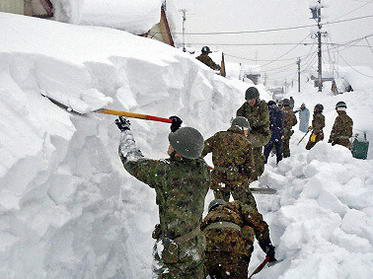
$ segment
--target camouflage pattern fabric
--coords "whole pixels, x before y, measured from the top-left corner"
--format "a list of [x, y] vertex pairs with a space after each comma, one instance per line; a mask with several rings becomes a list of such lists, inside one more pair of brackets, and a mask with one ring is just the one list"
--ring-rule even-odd
[[270, 125], [269, 112], [268, 107], [265, 101], [258, 100], [256, 106], [251, 106], [246, 102], [238, 109], [236, 115], [246, 117], [250, 123], [251, 131], [248, 137], [249, 141], [252, 143], [255, 163], [255, 173], [253, 178], [256, 179], [264, 172], [264, 168], [265, 158], [262, 151], [262, 147], [266, 145], [269, 141], [271, 137]]
[[297, 119], [293, 111], [290, 107], [285, 106], [283, 109], [283, 157], [285, 158], [290, 157], [290, 146], [289, 144], [291, 136], [294, 132], [292, 129], [293, 125], [294, 126], [298, 123]]
[[[323, 128], [325, 127], [325, 118], [323, 114], [321, 113], [314, 113], [312, 123], [312, 132], [309, 138], [309, 140], [306, 146], [306, 149], [309, 150], [313, 147], [314, 147], [316, 143], [323, 140], [324, 138]], [[313, 143], [311, 140], [312, 133], [316, 135], [316, 139]]]
[[336, 144], [344, 146], [350, 149], [352, 148], [352, 145], [349, 139], [352, 137], [353, 122], [351, 118], [347, 115], [345, 111], [338, 111], [338, 115], [335, 120], [331, 133], [329, 140], [334, 146]]
[[182, 238], [199, 228], [201, 222], [204, 205], [204, 200], [210, 184], [210, 173], [207, 165], [202, 158], [194, 160], [176, 157], [173, 154], [169, 159], [161, 160], [153, 160], [144, 158], [136, 146], [131, 131], [128, 130], [121, 133], [121, 140], [119, 148], [119, 155], [125, 169], [132, 175], [152, 188], [156, 190], [156, 202], [159, 207], [159, 216], [160, 220], [159, 233], [159, 238], [164, 248], [162, 252], [155, 255], [157, 264], [154, 270], [155, 278], [171, 278], [175, 279], [182, 278], [203, 278], [203, 259], [204, 237], [202, 233], [198, 231], [189, 238]]
[[254, 202], [256, 206], [255, 200], [250, 191], [249, 187], [255, 168], [251, 144], [247, 138], [243, 134], [240, 128], [236, 127], [232, 127], [225, 131], [220, 131], [205, 141], [205, 146], [201, 157], [205, 157], [208, 153], [212, 153], [212, 160], [214, 165], [214, 169], [212, 172], [212, 182], [210, 187], [214, 192], [215, 198], [220, 198], [229, 201], [230, 193], [232, 193], [233, 197], [252, 204]]
[[195, 58], [198, 60], [203, 63], [209, 67], [214, 70], [219, 70], [222, 68], [214, 62], [208, 55], [209, 54], [202, 54]]
[[[206, 268], [209, 275], [213, 278], [225, 278], [236, 279], [247, 278], [247, 274], [248, 266], [253, 249], [254, 236], [258, 240], [261, 248], [266, 251], [267, 246], [271, 244], [268, 226], [261, 215], [256, 209], [238, 201], [233, 201], [220, 206], [210, 211], [201, 224], [201, 228], [206, 237]], [[209, 229], [208, 226], [220, 222], [229, 222], [237, 225], [241, 227], [241, 231], [229, 227], [225, 227]]]

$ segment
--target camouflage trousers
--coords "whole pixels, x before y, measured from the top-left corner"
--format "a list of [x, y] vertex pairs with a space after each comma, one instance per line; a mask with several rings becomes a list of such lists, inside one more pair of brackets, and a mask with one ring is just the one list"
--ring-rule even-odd
[[206, 252], [206, 270], [211, 279], [248, 279], [248, 268], [250, 260], [250, 256], [243, 255], [239, 255], [232, 253], [226, 252], [213, 251], [209, 252]]
[[172, 240], [168, 238], [160, 238], [155, 244], [153, 248], [153, 255], [154, 259], [153, 264], [153, 279], [205, 279], [204, 262], [204, 252], [206, 243], [204, 235], [199, 230], [199, 233], [195, 234], [194, 233], [190, 239], [185, 238], [181, 240], [182, 237]]
[[322, 141], [324, 139], [324, 135], [323, 132], [320, 133], [316, 135], [316, 139], [313, 143], [311, 140], [312, 132], [311, 134], [308, 142], [305, 148], [308, 150], [309, 150], [315, 146], [317, 142]]
[[337, 139], [333, 141], [332, 144], [332, 145], [336, 145], [335, 144], [343, 146], [351, 150], [352, 149], [352, 145], [349, 139]]
[[283, 158], [287, 158], [290, 157], [290, 141], [291, 135], [295, 132], [292, 130], [288, 130], [290, 131], [285, 132], [283, 138], [282, 143], [283, 141]]
[[230, 195], [232, 194], [234, 200], [237, 200], [254, 207], [257, 208], [256, 202], [254, 197], [250, 190], [250, 179], [246, 177], [242, 176], [240, 180], [231, 181], [227, 180], [224, 173], [213, 172], [211, 189], [214, 191], [214, 195], [215, 199], [220, 199], [229, 202]]
[[253, 180], [257, 180], [259, 176], [261, 176], [264, 171], [265, 159], [265, 158], [262, 151], [262, 147], [254, 147], [253, 149], [253, 153], [255, 165], [255, 170], [253, 176], [252, 174]]

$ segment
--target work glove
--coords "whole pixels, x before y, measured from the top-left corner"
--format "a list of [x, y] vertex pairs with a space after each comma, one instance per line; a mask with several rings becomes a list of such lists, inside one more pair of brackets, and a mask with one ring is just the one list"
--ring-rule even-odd
[[168, 118], [173, 121], [172, 122], [172, 123], [170, 128], [172, 133], [173, 132], [174, 132], [178, 130], [183, 122], [178, 116], [172, 116]]
[[119, 118], [115, 120], [115, 123], [119, 129], [119, 130], [123, 132], [123, 131], [130, 130], [130, 125], [131, 125], [130, 121], [125, 118], [126, 117], [120, 116]]
[[268, 244], [268, 245], [265, 250], [266, 255], [269, 259], [269, 263], [277, 261], [275, 257], [275, 248], [272, 244]]
[[310, 137], [310, 142], [316, 142], [316, 134], [314, 133], [312, 133]]

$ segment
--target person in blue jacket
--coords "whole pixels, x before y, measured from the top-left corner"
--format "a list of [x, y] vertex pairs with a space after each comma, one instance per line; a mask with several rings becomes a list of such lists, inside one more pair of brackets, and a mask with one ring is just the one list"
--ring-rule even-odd
[[270, 129], [272, 133], [271, 138], [267, 145], [265, 145], [264, 150], [265, 162], [267, 163], [268, 158], [270, 153], [273, 148], [275, 146], [277, 162], [278, 164], [282, 159], [282, 146], [283, 124], [283, 112], [278, 107], [274, 101], [269, 101], [268, 104], [270, 119]]
[[302, 132], [307, 133], [309, 125], [310, 113], [308, 109], [306, 107], [304, 103], [303, 102], [299, 110], [297, 110], [293, 113], [298, 113], [299, 111], [299, 130]]

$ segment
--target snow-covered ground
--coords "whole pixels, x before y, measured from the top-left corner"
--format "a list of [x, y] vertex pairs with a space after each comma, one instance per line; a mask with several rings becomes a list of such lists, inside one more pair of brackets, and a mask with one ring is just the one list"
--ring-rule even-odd
[[[229, 121], [243, 101], [247, 84], [222, 78], [187, 54], [156, 41], [134, 36], [128, 33], [105, 28], [72, 25], [0, 13], [0, 32], [3, 38], [0, 47], [0, 148], [0, 278], [12, 279], [37, 278], [105, 278], [151, 279], [152, 245], [151, 232], [158, 219], [154, 191], [130, 176], [124, 171], [117, 156], [118, 136], [113, 117], [94, 114], [83, 116], [68, 113], [43, 97], [41, 93], [49, 95], [85, 112], [100, 106], [162, 116], [179, 115], [186, 125], [197, 127], [206, 138], [218, 130], [227, 128]], [[347, 149], [322, 143], [309, 152], [304, 151], [304, 145], [294, 145], [302, 134], [296, 133], [292, 140], [292, 158], [284, 160], [276, 168], [271, 161], [259, 183], [278, 188], [279, 196], [258, 196], [259, 205], [270, 225], [273, 239], [282, 262], [264, 270], [254, 278], [371, 278], [373, 271], [373, 181], [370, 176], [373, 170], [372, 160], [365, 161], [353, 159]], [[318, 100], [310, 89], [302, 95], [293, 94], [297, 105], [304, 101], [310, 107], [319, 102], [324, 103], [328, 127], [325, 132], [328, 137], [335, 116], [334, 105], [338, 100], [346, 100], [356, 128], [369, 130], [373, 114], [371, 91], [351, 93], [336, 97], [327, 95]], [[138, 144], [148, 157], [159, 158], [166, 156], [168, 125], [132, 119], [132, 128]], [[257, 248], [250, 269], [251, 271], [263, 258], [262, 252]], [[263, 88], [258, 87], [265, 99], [270, 98]], [[205, 202], [213, 198], [210, 192]]]

